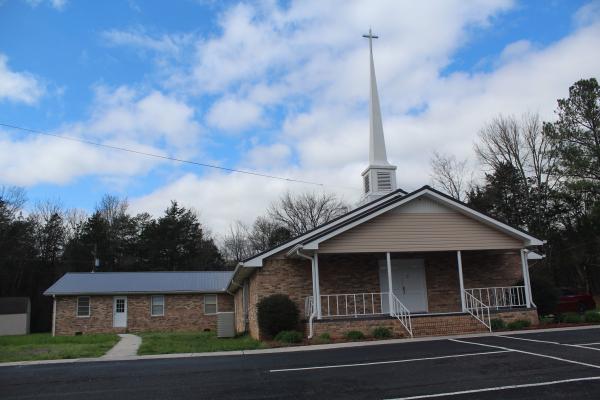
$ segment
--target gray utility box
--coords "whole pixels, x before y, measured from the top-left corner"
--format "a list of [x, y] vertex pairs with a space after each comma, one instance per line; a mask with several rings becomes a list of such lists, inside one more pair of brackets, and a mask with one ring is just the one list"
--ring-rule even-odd
[[219, 312], [217, 315], [217, 337], [224, 338], [229, 338], [235, 336], [234, 320], [234, 312]]

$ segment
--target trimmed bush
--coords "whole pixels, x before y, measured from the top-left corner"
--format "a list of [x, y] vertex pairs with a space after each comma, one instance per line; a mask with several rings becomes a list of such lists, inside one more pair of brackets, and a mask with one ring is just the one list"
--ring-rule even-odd
[[313, 338], [311, 342], [314, 344], [327, 344], [331, 342], [331, 337], [329, 333], [325, 332], [323, 333], [317, 337]]
[[[560, 295], [559, 289], [546, 276], [539, 273], [531, 274], [531, 285], [533, 300], [537, 307], [538, 314], [543, 315], [551, 313], [555, 311]], [[523, 285], [523, 281], [521, 279], [516, 285]]]
[[593, 323], [600, 322], [600, 312], [593, 310], [589, 310], [591, 311], [586, 311], [584, 315], [585, 322]]
[[539, 319], [541, 325], [545, 325], [554, 323], [555, 321], [555, 317], [551, 316], [544, 316]]
[[353, 330], [351, 331], [346, 332], [345, 337], [350, 340], [361, 340], [365, 338], [365, 336], [362, 331]]
[[505, 321], [499, 318], [495, 318], [490, 321], [491, 325], [492, 331], [496, 331], [506, 329], [506, 325]]
[[578, 313], [565, 313], [560, 316], [561, 322], [568, 323], [580, 323], [583, 321], [582, 316]]
[[298, 329], [299, 317], [299, 310], [296, 304], [285, 294], [274, 294], [260, 300], [257, 305], [257, 317], [260, 330], [267, 335], [273, 337], [282, 331], [290, 331]]
[[386, 327], [376, 327], [373, 331], [372, 333], [373, 337], [377, 338], [378, 339], [382, 339], [391, 338], [392, 336], [392, 331], [390, 328]]
[[302, 342], [303, 338], [303, 334], [302, 333], [298, 331], [291, 330], [289, 331], [282, 331], [278, 333], [275, 337], [275, 340], [280, 342], [287, 343], [297, 343]]
[[510, 330], [519, 330], [530, 326], [531, 322], [528, 320], [524, 320], [520, 319], [509, 323], [507, 324], [507, 328]]

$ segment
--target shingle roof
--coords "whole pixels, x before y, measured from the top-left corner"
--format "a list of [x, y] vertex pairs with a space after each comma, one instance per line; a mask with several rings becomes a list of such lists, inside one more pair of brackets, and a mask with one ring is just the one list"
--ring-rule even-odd
[[108, 272], [86, 273], [67, 273], [43, 293], [47, 295], [103, 294], [149, 293], [188, 293], [192, 292], [205, 293], [216, 293], [225, 291], [233, 272], [229, 271], [191, 271], [189, 272]]

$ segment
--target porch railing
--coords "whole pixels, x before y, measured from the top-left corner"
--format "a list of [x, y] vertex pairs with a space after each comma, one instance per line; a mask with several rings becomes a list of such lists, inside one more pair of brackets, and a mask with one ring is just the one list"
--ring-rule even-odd
[[[389, 305], [388, 292], [370, 292], [364, 293], [328, 294], [320, 296], [321, 316], [327, 318], [350, 317], [356, 318], [361, 317], [390, 314], [398, 319], [412, 338], [412, 325], [410, 312], [398, 298], [392, 294], [392, 308], [391, 313], [383, 309]], [[316, 310], [316, 306], [313, 297], [311, 296], [305, 298], [305, 315], [308, 319]]]
[[525, 307], [527, 306], [525, 286], [511, 286], [507, 287], [497, 287], [473, 288], [465, 289], [465, 293], [469, 294], [481, 302], [493, 309], [521, 307]]
[[465, 305], [466, 311], [479, 321], [491, 331], [490, 311], [488, 306], [474, 296], [466, 290], [464, 292], [465, 301]]
[[412, 325], [411, 316], [409, 309], [392, 293], [392, 314], [399, 320], [411, 337], [413, 337]]

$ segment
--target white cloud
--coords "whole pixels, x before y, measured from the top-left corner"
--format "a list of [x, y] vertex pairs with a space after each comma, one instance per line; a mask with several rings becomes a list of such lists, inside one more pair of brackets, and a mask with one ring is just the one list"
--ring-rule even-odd
[[224, 131], [235, 132], [246, 130], [259, 124], [261, 120], [262, 112], [261, 108], [255, 103], [249, 101], [226, 98], [217, 101], [211, 108], [206, 116], [206, 120], [208, 124]]
[[[65, 7], [68, 1], [66, 0], [49, 0], [48, 3], [51, 7], [59, 11], [62, 11]], [[45, 1], [43, 0], [26, 0], [24, 1], [32, 7], [35, 8]]]
[[153, 36], [149, 34], [142, 28], [137, 28], [126, 30], [119, 30], [115, 29], [104, 31], [101, 35], [107, 45], [114, 46], [126, 46], [166, 54], [173, 56], [180, 56], [185, 46], [189, 44], [192, 36], [188, 34], [164, 34], [157, 36]]
[[[67, 125], [53, 132], [63, 136], [98, 142], [107, 145], [116, 146], [159, 155], [171, 155], [183, 158], [198, 154], [197, 146], [201, 138], [201, 128], [194, 118], [194, 110], [183, 102], [158, 91], [143, 94], [126, 86], [113, 89], [99, 87], [96, 91], [96, 98], [90, 118], [84, 121]], [[66, 184], [81, 176], [99, 176], [106, 180], [115, 181], [145, 174], [158, 165], [170, 165], [166, 161], [114, 150], [105, 149], [76, 142], [41, 136], [20, 138], [5, 132], [0, 143], [0, 182], [26, 186], [42, 183]]]
[[[538, 111], [545, 120], [553, 119], [556, 99], [568, 96], [568, 87], [577, 80], [595, 75], [600, 69], [600, 25], [597, 20], [582, 25], [564, 39], [545, 47], [532, 45], [528, 37], [507, 45], [490, 71], [483, 73], [459, 72], [441, 75], [458, 49], [468, 43], [470, 28], [486, 29], [493, 17], [511, 6], [511, 2], [474, 2], [423, 3], [347, 3], [338, 7], [325, 3], [293, 3], [286, 9], [264, 7], [237, 6], [222, 16], [223, 34], [199, 43], [197, 63], [186, 84], [196, 84], [198, 92], [219, 93], [225, 98], [245, 99], [255, 105], [274, 104], [283, 109], [284, 121], [274, 138], [276, 145], [266, 146], [259, 141], [242, 155], [239, 165], [276, 175], [320, 182], [353, 202], [360, 196], [360, 171], [366, 166], [368, 135], [368, 64], [366, 43], [357, 35], [376, 20], [375, 32], [381, 37], [375, 44], [375, 60], [383, 112], [389, 160], [398, 165], [398, 182], [404, 189], [413, 189], [429, 182], [429, 158], [433, 150], [473, 158], [472, 145], [480, 128], [498, 113], [515, 114]], [[286, 189], [305, 190], [313, 187], [234, 175], [186, 176], [134, 202], [139, 209], [162, 210], [172, 197], [203, 211], [204, 220], [218, 232], [224, 232], [229, 222], [239, 219], [250, 222]], [[421, 113], [408, 112], [415, 108], [422, 108]], [[208, 112], [207, 121], [215, 117]]]
[[8, 60], [6, 56], [0, 53], [0, 101], [5, 100], [15, 102], [20, 102], [28, 104], [34, 104], [44, 93], [44, 88], [37, 78], [26, 72], [13, 72], [8, 66]]

